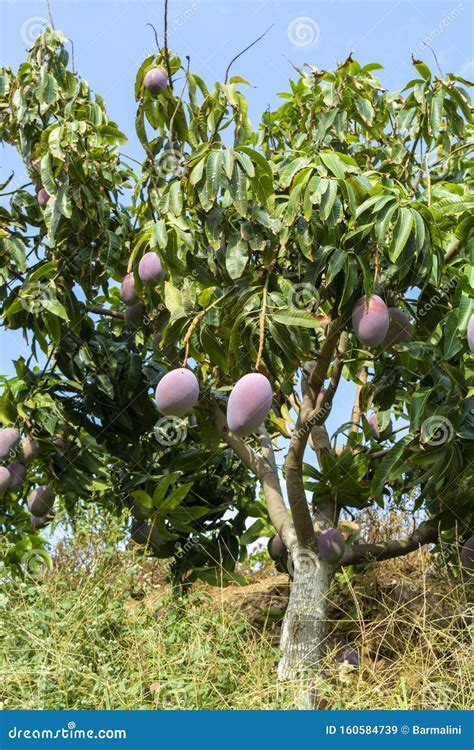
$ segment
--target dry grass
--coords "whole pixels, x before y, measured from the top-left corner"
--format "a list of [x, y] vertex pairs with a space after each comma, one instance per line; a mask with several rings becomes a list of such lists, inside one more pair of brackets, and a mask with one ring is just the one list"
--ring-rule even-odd
[[[278, 628], [287, 591], [287, 579], [264, 570], [249, 589], [212, 590], [204, 586], [193, 591], [185, 603], [172, 598], [161, 563], [146, 566], [130, 551], [117, 552], [114, 531], [105, 536], [81, 532], [60, 547], [53, 571], [39, 581], [7, 582], [1, 603], [5, 625], [4, 656], [0, 674], [0, 693], [4, 709], [133, 709], [166, 708], [199, 709], [292, 709], [301, 685], [278, 685], [276, 678]], [[459, 613], [466, 610], [467, 595], [465, 583], [433, 568], [429, 554], [421, 553], [381, 566], [372, 566], [356, 577], [346, 570], [338, 574], [331, 596], [331, 631], [315, 685], [321, 706], [334, 709], [406, 709], [439, 708], [464, 709], [472, 707], [472, 632]], [[339, 664], [336, 655], [343, 643], [355, 644], [361, 654], [361, 667], [352, 669]]]

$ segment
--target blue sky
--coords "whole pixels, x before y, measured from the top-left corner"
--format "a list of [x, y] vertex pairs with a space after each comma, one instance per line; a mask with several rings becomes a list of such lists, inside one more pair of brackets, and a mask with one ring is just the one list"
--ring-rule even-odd
[[[300, 66], [307, 62], [321, 69], [333, 67], [352, 51], [361, 62], [378, 61], [385, 65], [379, 76], [388, 89], [400, 88], [413, 75], [410, 61], [411, 51], [434, 66], [433, 54], [423, 45], [425, 40], [434, 49], [443, 72], [454, 72], [474, 80], [472, 36], [473, 3], [448, 0], [443, 2], [400, 0], [381, 1], [333, 0], [308, 2], [274, 0], [222, 2], [200, 0], [170, 1], [169, 22], [169, 47], [183, 57], [190, 54], [192, 70], [211, 82], [222, 78], [231, 58], [273, 24], [265, 38], [238, 60], [231, 70], [253, 83], [247, 91], [252, 121], [256, 124], [263, 109], [278, 104], [277, 92], [287, 89], [288, 78], [296, 75], [290, 63]], [[135, 105], [133, 87], [136, 71], [144, 58], [155, 50], [153, 32], [145, 23], [153, 23], [162, 35], [163, 0], [51, 0], [54, 23], [74, 42], [76, 68], [92, 87], [105, 97], [109, 114], [129, 137], [131, 142], [122, 150], [139, 160], [143, 155], [134, 133]], [[24, 58], [26, 47], [47, 19], [46, 3], [0, 0], [0, 62], [15, 69]], [[29, 352], [19, 333], [2, 331], [0, 345], [0, 374], [12, 374], [12, 359]], [[328, 424], [330, 432], [349, 418], [352, 401], [352, 385], [343, 384]], [[0, 149], [0, 181], [15, 169], [15, 183], [25, 173], [10, 149]]]

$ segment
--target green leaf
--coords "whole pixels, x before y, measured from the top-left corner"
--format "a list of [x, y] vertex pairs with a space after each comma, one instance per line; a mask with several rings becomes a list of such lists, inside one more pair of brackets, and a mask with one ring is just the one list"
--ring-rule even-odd
[[300, 157], [293, 161], [288, 164], [283, 170], [280, 177], [280, 184], [282, 188], [288, 187], [291, 183], [294, 177], [300, 170], [309, 165], [312, 161], [308, 158]]
[[389, 257], [392, 262], [396, 262], [396, 261], [402, 252], [408, 240], [413, 224], [413, 215], [411, 210], [407, 208], [400, 208], [399, 211], [397, 221], [394, 229], [392, 241], [389, 251]]
[[385, 242], [390, 224], [395, 213], [398, 208], [398, 205], [395, 198], [393, 198], [393, 202], [390, 202], [385, 205], [378, 214], [375, 226], [375, 231], [378, 242], [383, 243]]
[[288, 326], [297, 326], [305, 328], [315, 328], [321, 325], [317, 318], [307, 311], [289, 308], [280, 310], [277, 312], [271, 313], [272, 320]]
[[386, 483], [389, 481], [391, 473], [401, 459], [406, 448], [413, 440], [412, 436], [406, 436], [389, 450], [387, 454], [378, 465], [372, 480], [370, 488], [370, 494], [375, 497], [380, 496]]
[[347, 255], [345, 251], [340, 249], [336, 249], [331, 255], [327, 270], [326, 284], [329, 284], [342, 269], [346, 261]]
[[56, 185], [53, 176], [51, 166], [51, 161], [49, 153], [43, 156], [40, 163], [40, 169], [42, 186], [44, 187], [51, 196], [55, 196], [57, 191]]
[[253, 178], [255, 175], [255, 170], [252, 162], [248, 155], [239, 151], [236, 148], [235, 152], [235, 156], [238, 160], [245, 171], [247, 173], [248, 177]]
[[247, 214], [248, 203], [247, 192], [247, 176], [236, 162], [234, 169], [230, 186], [230, 194], [233, 200], [234, 205], [238, 213], [242, 216], [246, 216]]
[[415, 243], [418, 251], [422, 251], [425, 241], [425, 226], [424, 221], [421, 215], [414, 209], [410, 209], [414, 220], [414, 225]]
[[220, 183], [224, 157], [223, 151], [219, 149], [211, 152], [208, 157], [206, 165], [206, 184], [209, 197], [212, 201], [216, 199]]
[[176, 216], [182, 215], [183, 207], [183, 197], [181, 189], [181, 185], [179, 180], [175, 180], [171, 185], [169, 191], [169, 207], [172, 213]]
[[157, 509], [157, 512], [161, 515], [165, 515], [179, 506], [189, 493], [189, 492], [193, 485], [193, 482], [189, 482], [181, 485], [176, 488], [160, 502], [156, 503], [154, 498], [154, 505]]
[[347, 173], [359, 173], [359, 168], [356, 162], [350, 157], [346, 155], [338, 154], [336, 152], [324, 151], [319, 154], [322, 161], [332, 174], [341, 179], [344, 179]]
[[372, 105], [369, 99], [355, 99], [355, 105], [357, 110], [361, 118], [368, 127], [372, 125], [375, 113]]
[[233, 149], [226, 149], [223, 151], [224, 157], [223, 165], [224, 167], [224, 171], [228, 179], [231, 181], [235, 162], [235, 155]]
[[8, 254], [13, 260], [20, 271], [24, 272], [27, 266], [26, 257], [26, 248], [22, 238], [15, 236], [6, 239], [5, 244]]
[[248, 243], [242, 239], [240, 235], [235, 233], [231, 237], [227, 246], [225, 263], [227, 271], [231, 279], [235, 279], [240, 278], [248, 262]]
[[328, 187], [324, 193], [321, 199], [320, 212], [319, 214], [322, 221], [326, 221], [331, 213], [333, 206], [337, 196], [337, 184], [335, 180], [331, 179], [332, 180], [328, 180]]
[[161, 505], [166, 494], [170, 486], [176, 478], [176, 474], [170, 473], [159, 478], [157, 482], [154, 490], [152, 503], [155, 508]]
[[66, 310], [62, 304], [56, 299], [49, 299], [45, 298], [40, 300], [41, 306], [50, 312], [59, 317], [67, 321], [69, 320], [68, 315]]
[[262, 530], [265, 528], [266, 524], [263, 519], [257, 519], [240, 537], [240, 545], [247, 545], [252, 543], [258, 539], [261, 535]]
[[423, 61], [413, 59], [413, 64], [417, 71], [422, 76], [424, 80], [429, 81], [431, 80], [431, 73], [429, 68]]
[[190, 183], [194, 186], [198, 184], [202, 177], [204, 171], [204, 167], [206, 163], [204, 155], [195, 165], [191, 171], [190, 176]]
[[168, 241], [168, 237], [166, 228], [166, 224], [164, 220], [161, 219], [153, 223], [152, 232], [150, 238], [150, 247], [153, 249], [157, 247], [157, 246], [161, 249], [165, 249]]

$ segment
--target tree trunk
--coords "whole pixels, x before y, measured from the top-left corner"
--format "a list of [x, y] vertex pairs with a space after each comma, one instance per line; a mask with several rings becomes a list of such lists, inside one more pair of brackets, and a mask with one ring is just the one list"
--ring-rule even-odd
[[314, 708], [315, 694], [311, 686], [311, 676], [315, 674], [318, 663], [322, 656], [322, 648], [327, 632], [327, 599], [330, 586], [335, 570], [333, 566], [321, 561], [313, 550], [292, 548], [292, 564], [294, 579], [291, 586], [289, 602], [282, 625], [281, 640], [281, 656], [278, 669], [279, 680], [294, 680], [301, 679], [302, 689], [298, 703], [300, 708]]

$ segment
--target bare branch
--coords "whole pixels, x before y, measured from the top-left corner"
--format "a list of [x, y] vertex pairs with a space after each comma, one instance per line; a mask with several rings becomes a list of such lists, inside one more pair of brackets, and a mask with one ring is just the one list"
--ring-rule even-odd
[[53, 20], [51, 8], [49, 0], [46, 0], [46, 2], [47, 10], [51, 26], [51, 28], [54, 32], [55, 28], [54, 22]]
[[86, 309], [90, 312], [99, 315], [112, 317], [120, 319], [124, 319], [124, 314], [118, 311], [113, 310], [93, 305], [86, 305]]
[[337, 319], [328, 325], [327, 335], [316, 362], [307, 364], [303, 369], [302, 390], [303, 399], [299, 416], [292, 434], [290, 444], [285, 463], [288, 496], [295, 528], [299, 543], [306, 547], [313, 544], [314, 532], [304, 486], [302, 466], [304, 453], [309, 436], [312, 427], [323, 423], [327, 417], [342, 371], [342, 357], [336, 357], [333, 367], [330, 385], [324, 395], [324, 408], [319, 408], [319, 396], [339, 341], [343, 324], [342, 319]]
[[271, 24], [271, 26], [260, 36], [253, 42], [235, 56], [230, 62], [226, 70], [225, 75], [224, 83], [227, 84], [228, 80], [228, 75], [231, 67], [233, 63], [247, 51], [262, 39], [270, 30], [275, 24]]
[[361, 382], [357, 385], [355, 398], [353, 407], [352, 412], [351, 420], [352, 424], [350, 431], [352, 433], [358, 431], [361, 414], [360, 402], [360, 398], [362, 389], [367, 382], [368, 374], [368, 370], [367, 366], [363, 366], [360, 370], [358, 374], [359, 379]]
[[437, 529], [431, 527], [426, 521], [416, 529], [410, 537], [385, 543], [363, 544], [353, 544], [346, 551], [341, 563], [343, 565], [349, 565], [387, 560], [408, 554], [427, 544], [435, 543], [438, 539], [439, 535]]

